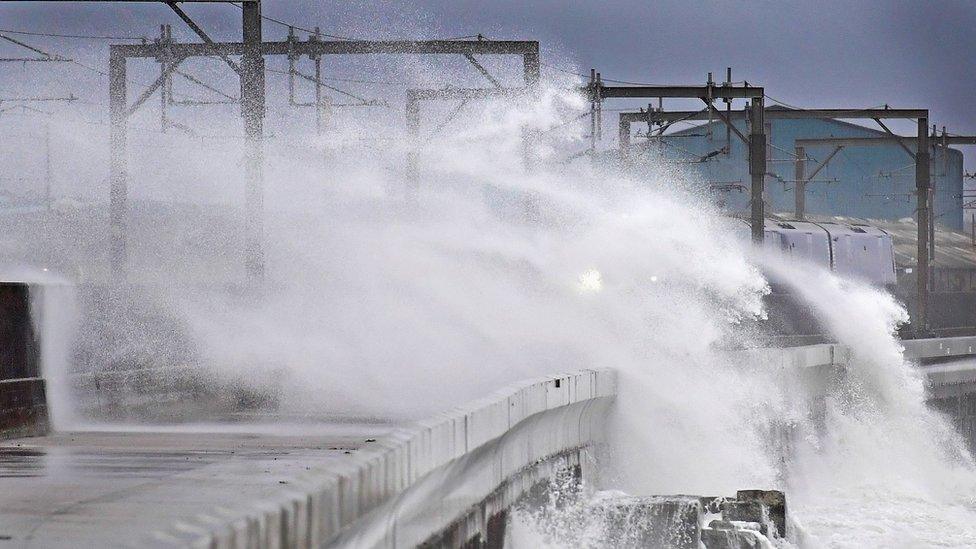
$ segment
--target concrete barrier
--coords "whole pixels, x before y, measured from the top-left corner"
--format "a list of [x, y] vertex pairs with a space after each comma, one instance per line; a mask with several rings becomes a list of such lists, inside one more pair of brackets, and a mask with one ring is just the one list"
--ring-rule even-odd
[[[905, 358], [917, 364], [927, 383], [927, 402], [929, 406], [942, 412], [949, 417], [972, 450], [976, 453], [976, 337], [957, 337], [911, 340], [902, 341]], [[815, 412], [822, 410], [824, 396], [830, 393], [832, 385], [843, 382], [850, 359], [850, 349], [838, 344], [821, 344], [808, 346], [768, 349], [756, 349], [743, 352], [747, 359], [761, 361], [782, 371], [786, 381], [795, 380], [801, 390], [797, 394], [805, 394]]]
[[0, 282], [0, 438], [40, 435], [48, 430], [48, 416], [44, 380], [40, 376], [40, 347], [31, 313], [32, 303], [32, 289], [25, 283]]
[[344, 467], [307, 471], [288, 484], [293, 487], [274, 500], [247, 504], [239, 508], [222, 508], [155, 533], [150, 543], [161, 546], [229, 547], [412, 547], [452, 531], [456, 540], [470, 540], [486, 532], [493, 517], [503, 511], [532, 486], [548, 476], [560, 461], [577, 465], [588, 447], [603, 440], [605, 420], [616, 393], [616, 378], [611, 370], [586, 370], [577, 373], [540, 378], [511, 386], [470, 404], [417, 423], [376, 441]]
[[976, 356], [976, 336], [968, 336], [964, 337], [940, 338], [907, 340], [902, 341], [906, 358], [917, 361], [943, 360], [971, 356]]
[[[342, 466], [311, 470], [288, 481], [289, 488], [276, 498], [223, 507], [155, 532], [150, 542], [160, 546], [233, 547], [411, 547], [423, 544], [460, 546], [473, 539], [483, 539], [507, 508], [560, 467], [582, 465], [587, 448], [602, 440], [605, 420], [616, 392], [614, 373], [602, 370], [536, 379], [509, 387], [480, 400], [397, 431], [373, 443]], [[851, 351], [841, 344], [820, 344], [799, 347], [743, 351], [744, 355], [779, 369], [802, 384], [810, 399], [822, 399], [829, 391], [829, 384], [842, 381]]]

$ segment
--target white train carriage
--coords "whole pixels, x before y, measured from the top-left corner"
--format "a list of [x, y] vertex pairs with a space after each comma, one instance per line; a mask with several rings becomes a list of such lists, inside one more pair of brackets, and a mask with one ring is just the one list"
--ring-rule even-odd
[[891, 235], [879, 228], [867, 224], [818, 221], [799, 221], [766, 219], [764, 229], [764, 247], [796, 260], [803, 261], [828, 268], [842, 276], [861, 280], [881, 286], [893, 286], [896, 282], [893, 243]]

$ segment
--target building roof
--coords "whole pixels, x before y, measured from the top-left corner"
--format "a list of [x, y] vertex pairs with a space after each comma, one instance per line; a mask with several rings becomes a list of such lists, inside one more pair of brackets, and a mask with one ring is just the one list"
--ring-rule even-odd
[[[819, 120], [833, 123], [873, 134], [880, 137], [888, 137], [887, 133], [881, 130], [859, 124], [853, 123], [838, 119], [826, 118], [813, 118], [807, 120]], [[671, 135], [680, 135], [696, 131], [711, 125], [718, 127], [724, 127], [724, 122], [716, 118], [716, 120], [709, 122], [704, 122], [665, 135], [665, 137]], [[774, 105], [764, 108], [765, 111], [804, 110], [802, 109], [795, 109], [779, 105]], [[745, 120], [733, 120], [733, 124], [738, 121], [741, 125], [745, 125]], [[767, 119], [768, 124], [779, 120], [777, 119]], [[792, 121], [797, 119], [788, 119]]]
[[[859, 132], [866, 133], [865, 137], [889, 137], [888, 133], [879, 129], [839, 119], [829, 118], [812, 118], [804, 120], [816, 120], [853, 129]], [[681, 137], [698, 132], [709, 127], [714, 131], [725, 127], [724, 122], [716, 117], [715, 121], [697, 123], [689, 121], [691, 126], [665, 134], [661, 137]], [[765, 108], [766, 111], [801, 110], [778, 105], [773, 105]], [[785, 122], [792, 122], [805, 119], [767, 119], [766, 123]], [[949, 155], [962, 155], [962, 151], [948, 146]], [[929, 140], [932, 146], [941, 146], [938, 137], [933, 137]], [[733, 124], [739, 126], [745, 126], [746, 120], [733, 120]], [[896, 147], [901, 146], [893, 140], [890, 145]], [[915, 145], [909, 145], [910, 149]]]

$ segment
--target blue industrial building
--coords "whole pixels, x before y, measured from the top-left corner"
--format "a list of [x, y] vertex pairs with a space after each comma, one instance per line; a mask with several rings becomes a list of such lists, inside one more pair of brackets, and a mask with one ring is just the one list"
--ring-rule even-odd
[[[915, 161], [898, 143], [891, 141], [880, 145], [843, 147], [806, 186], [805, 212], [810, 214], [893, 220], [914, 217], [915, 206]], [[725, 124], [716, 118], [713, 122], [701, 124], [666, 135], [661, 140], [660, 152], [668, 159], [686, 164], [698, 174], [716, 200], [733, 212], [748, 211], [750, 177], [748, 173], [747, 146], [733, 134], [728, 144]], [[782, 119], [766, 118], [766, 130], [768, 142], [766, 190], [767, 212], [794, 212], [795, 140], [837, 137], [888, 137], [885, 132], [833, 119]], [[934, 209], [937, 224], [955, 230], [963, 230], [963, 155], [959, 150], [934, 146], [931, 159], [932, 183], [935, 190]], [[835, 149], [831, 145], [805, 146], [807, 175]], [[737, 120], [733, 122], [743, 134], [748, 134], [745, 121]], [[933, 138], [932, 145], [938, 145], [938, 138]], [[914, 143], [908, 145], [914, 152]]]

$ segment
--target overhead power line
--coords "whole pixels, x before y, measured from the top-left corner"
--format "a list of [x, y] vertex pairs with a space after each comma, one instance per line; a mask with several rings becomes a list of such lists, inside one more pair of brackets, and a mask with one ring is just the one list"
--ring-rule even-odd
[[[356, 100], [360, 102], [364, 105], [376, 103], [375, 101], [369, 100], [349, 92], [333, 86], [331, 86], [322, 82], [316, 82], [316, 84], [322, 87]], [[266, 72], [287, 76], [291, 74], [295, 74], [301, 76], [300, 73], [290, 73], [287, 71], [278, 70], [269, 68], [266, 68]]]
[[4, 33], [27, 36], [50, 37], [76, 39], [101, 40], [116, 40], [139, 41], [144, 41], [148, 39], [143, 36], [119, 36], [97, 35], [63, 34], [47, 32], [41, 32], [18, 30], [4, 29], [0, 29], [0, 33]]
[[[355, 38], [329, 34], [302, 27], [262, 14], [262, 19], [269, 21], [288, 28], [292, 28], [309, 34], [315, 36], [320, 36], [340, 40], [356, 40]], [[238, 3], [233, 3], [231, 4], [243, 10], [243, 7]]]
[[[643, 82], [638, 82], [609, 78], [601, 75], [600, 81], [617, 84], [653, 87], [665, 87], [672, 86], [672, 84], [649, 83]], [[579, 73], [574, 70], [568, 69], [543, 62], [540, 62], [540, 66], [559, 72], [585, 80], [589, 80], [590, 76]], [[741, 82], [734, 82], [731, 84], [740, 84]]]
[[[770, 96], [764, 93], [764, 97], [774, 102], [775, 103], [788, 108], [796, 110], [815, 110], [808, 107], [802, 107], [790, 104], [777, 99]], [[865, 111], [881, 109], [886, 109], [890, 108], [888, 104], [881, 104], [879, 105], [866, 107], [859, 110], [865, 110]]]
[[[308, 34], [312, 36], [323, 37], [337, 40], [356, 41], [365, 39], [360, 37], [356, 37], [344, 36], [326, 33], [319, 30], [312, 29], [269, 16], [262, 14], [261, 18], [284, 27], [294, 29]], [[451, 40], [484, 39], [485, 37], [480, 34], [467, 35], [453, 37], [439, 38], [442, 40]], [[240, 3], [230, 3], [240, 9], [243, 9]]]
[[782, 106], [793, 109], [800, 110], [807, 110], [806, 108], [802, 107], [795, 106], [784, 102], [774, 98], [764, 93], [764, 97]]

